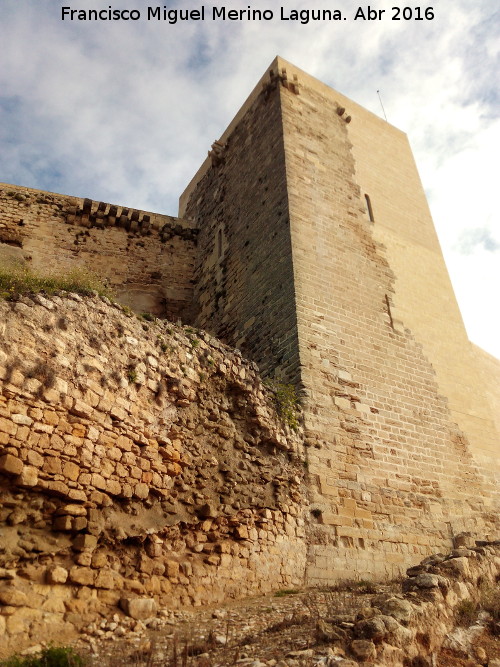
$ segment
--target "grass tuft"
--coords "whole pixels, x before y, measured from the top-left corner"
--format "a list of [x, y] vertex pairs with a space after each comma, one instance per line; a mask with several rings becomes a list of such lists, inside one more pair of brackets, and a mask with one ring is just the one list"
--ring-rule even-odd
[[274, 593], [274, 597], [283, 597], [291, 595], [295, 595], [300, 593], [300, 591], [296, 589], [281, 589], [283, 590], [279, 590]]
[[0, 667], [81, 667], [85, 664], [83, 658], [70, 647], [58, 647], [50, 646], [42, 650], [38, 655], [26, 656], [21, 656], [15, 655], [7, 659], [0, 662]]
[[110, 291], [95, 275], [80, 269], [75, 269], [63, 274], [41, 274], [24, 267], [0, 267], [0, 299], [13, 300], [22, 295], [42, 292], [48, 295], [52, 295], [61, 291], [71, 292], [86, 296], [92, 295], [97, 292], [100, 296], [111, 297]]
[[470, 599], [465, 599], [460, 602], [457, 606], [455, 610], [455, 620], [458, 626], [465, 627], [470, 627], [475, 621], [477, 617], [478, 609], [478, 605]]
[[279, 415], [282, 419], [293, 431], [297, 431], [299, 427], [299, 402], [294, 385], [282, 383], [268, 377], [264, 383], [273, 393], [275, 407]]

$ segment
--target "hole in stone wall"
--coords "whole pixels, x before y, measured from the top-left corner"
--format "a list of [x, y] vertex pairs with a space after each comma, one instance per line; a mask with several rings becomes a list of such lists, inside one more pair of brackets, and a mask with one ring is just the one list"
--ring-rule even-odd
[[217, 256], [219, 259], [222, 255], [222, 230], [218, 228], [217, 235]]
[[389, 316], [390, 321], [390, 325], [394, 330], [394, 323], [392, 315], [391, 306], [389, 298], [389, 297], [386, 293], [385, 297], [385, 301], [387, 309], [387, 312]]
[[353, 538], [352, 538], [348, 536], [341, 536], [340, 539], [340, 543], [342, 547], [347, 548], [352, 548], [354, 547]]
[[374, 219], [373, 210], [370, 198], [368, 194], [364, 194], [365, 198], [368, 215], [371, 222], [374, 222]]

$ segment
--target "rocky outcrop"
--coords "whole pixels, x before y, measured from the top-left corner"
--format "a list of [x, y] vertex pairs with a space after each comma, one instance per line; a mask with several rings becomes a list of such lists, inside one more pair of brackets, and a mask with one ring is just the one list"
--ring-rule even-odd
[[305, 565], [303, 455], [300, 436], [279, 419], [270, 392], [261, 382], [256, 367], [203, 331], [140, 318], [98, 296], [83, 300], [76, 293], [49, 297], [38, 295], [0, 304], [1, 339], [0, 358], [1, 395], [0, 400], [0, 628], [5, 652], [51, 634], [59, 640], [103, 614], [126, 613], [137, 620], [153, 614], [157, 606], [196, 605], [301, 584]]

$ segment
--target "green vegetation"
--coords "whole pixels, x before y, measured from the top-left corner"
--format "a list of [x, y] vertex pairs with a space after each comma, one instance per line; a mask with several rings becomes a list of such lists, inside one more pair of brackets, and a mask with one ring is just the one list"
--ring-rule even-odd
[[295, 595], [300, 593], [300, 591], [296, 589], [285, 589], [277, 591], [274, 593], [274, 597], [283, 597], [291, 595]]
[[137, 376], [137, 371], [133, 368], [129, 368], [127, 374], [127, 378], [129, 382], [129, 383], [134, 384], [137, 382], [138, 374]]
[[474, 623], [476, 619], [478, 610], [478, 605], [469, 599], [465, 599], [460, 602], [457, 606], [455, 612], [455, 618], [457, 625], [464, 627], [468, 627]]
[[49, 362], [41, 360], [31, 370], [27, 371], [26, 375], [31, 378], [35, 378], [41, 382], [41, 386], [45, 388], [50, 388], [54, 386], [56, 378], [56, 374], [55, 370]]
[[292, 430], [297, 431], [299, 426], [298, 414], [299, 402], [294, 385], [279, 382], [273, 379], [265, 379], [264, 384], [274, 393], [274, 401], [276, 409], [279, 415]]
[[483, 582], [480, 586], [481, 595], [478, 603], [470, 599], [462, 600], [457, 606], [455, 612], [455, 618], [457, 625], [464, 627], [469, 627], [476, 622], [479, 611], [486, 611], [490, 616], [490, 625], [493, 632], [498, 632], [497, 625], [500, 621], [500, 603], [499, 588], [498, 584], [491, 585]]
[[340, 579], [337, 583], [327, 587], [328, 590], [333, 593], [366, 594], [374, 594], [379, 592], [376, 584], [370, 580], [364, 579], [359, 580], [349, 579]]
[[85, 271], [78, 269], [73, 270], [65, 274], [45, 274], [37, 273], [28, 268], [20, 267], [1, 267], [0, 272], [0, 298], [12, 300], [22, 295], [42, 292], [48, 295], [52, 295], [62, 291], [71, 292], [87, 296], [96, 292], [100, 295], [110, 297], [110, 291], [97, 277]]
[[140, 316], [141, 319], [152, 322], [156, 320], [155, 316], [151, 313], [147, 312], [143, 312]]
[[493, 622], [497, 623], [500, 622], [500, 590], [498, 584], [496, 585], [483, 588], [480, 602], [482, 609], [490, 614]]
[[158, 336], [157, 341], [161, 351], [164, 353], [168, 351], [171, 346], [168, 345], [161, 336]]
[[81, 656], [76, 653], [71, 647], [55, 647], [51, 646], [44, 649], [37, 655], [23, 657], [15, 655], [8, 659], [0, 662], [0, 667], [82, 667], [85, 663]]

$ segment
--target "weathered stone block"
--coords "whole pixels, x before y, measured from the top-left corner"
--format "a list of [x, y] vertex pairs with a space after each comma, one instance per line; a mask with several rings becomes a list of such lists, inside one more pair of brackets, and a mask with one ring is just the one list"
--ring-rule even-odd
[[91, 406], [79, 399], [75, 399], [71, 412], [77, 416], [82, 417], [90, 417], [93, 411], [93, 409]]
[[16, 424], [20, 425], [31, 426], [33, 423], [33, 418], [32, 420], [29, 416], [22, 414], [12, 414], [11, 417], [12, 421]]
[[0, 589], [0, 604], [15, 607], [27, 606], [28, 600], [26, 594], [21, 591], [11, 588], [7, 589]]
[[62, 470], [61, 459], [57, 457], [50, 456], [46, 456], [43, 466], [43, 471], [49, 474], [61, 474]]
[[66, 531], [70, 531], [72, 528], [72, 518], [69, 516], [56, 516], [53, 521], [53, 526], [54, 530]]
[[87, 516], [87, 509], [83, 505], [75, 503], [71, 503], [59, 506], [55, 512], [55, 516], [63, 515], [67, 515], [75, 517]]
[[48, 583], [53, 584], [63, 584], [67, 581], [68, 577], [68, 570], [60, 566], [55, 566], [48, 569], [46, 575], [46, 579]]
[[398, 621], [406, 623], [409, 622], [413, 615], [414, 609], [412, 605], [406, 600], [392, 597], [377, 605], [381, 612], [384, 614], [392, 617]]
[[237, 526], [234, 531], [235, 535], [238, 539], [240, 539], [244, 540], [249, 538], [249, 534], [247, 526], [243, 525], [239, 526]]
[[215, 506], [209, 503], [206, 503], [198, 508], [197, 513], [199, 517], [206, 518], [216, 518], [219, 513]]
[[43, 602], [41, 606], [41, 610], [52, 613], [60, 614], [64, 614], [66, 610], [65, 604], [63, 600], [56, 597], [52, 596]]
[[144, 499], [148, 497], [149, 493], [149, 487], [147, 484], [139, 482], [135, 486], [133, 492], [134, 496], [138, 498]]
[[15, 424], [10, 420], [3, 417], [0, 417], [0, 432], [6, 433], [6, 434], [14, 436], [17, 430], [17, 425]]
[[69, 582], [84, 586], [89, 586], [93, 585], [96, 575], [95, 571], [88, 567], [81, 567], [75, 566], [70, 569], [69, 574]]
[[105, 490], [106, 488], [106, 481], [103, 476], [97, 473], [93, 473], [91, 477], [91, 484], [98, 489]]
[[38, 473], [37, 469], [31, 466], [24, 466], [24, 467], [20, 475], [15, 479], [15, 483], [20, 486], [29, 487], [33, 487], [37, 485], [38, 481]]
[[0, 457], [0, 473], [11, 475], [20, 475], [23, 470], [23, 463], [20, 459], [15, 456], [11, 454], [5, 454]]
[[73, 517], [71, 525], [71, 529], [76, 532], [84, 530], [88, 526], [88, 522], [86, 518], [84, 517]]
[[351, 642], [350, 649], [355, 658], [363, 662], [369, 662], [375, 659], [377, 654], [375, 645], [372, 641], [360, 639]]
[[157, 606], [154, 599], [150, 598], [120, 598], [120, 606], [127, 615], [137, 620], [143, 620], [156, 615]]
[[118, 582], [116, 576], [112, 570], [101, 569], [98, 573], [95, 580], [94, 586], [98, 588], [108, 589], [111, 590], [116, 588]]
[[118, 481], [110, 479], [109, 478], [106, 482], [106, 488], [105, 490], [109, 493], [113, 495], [121, 495], [122, 491], [122, 486]]
[[77, 480], [80, 473], [80, 467], [74, 463], [70, 462], [64, 462], [62, 468], [62, 474], [67, 478], [73, 481]]
[[97, 537], [93, 535], [85, 533], [77, 535], [73, 540], [73, 548], [78, 551], [94, 550], [97, 545]]

